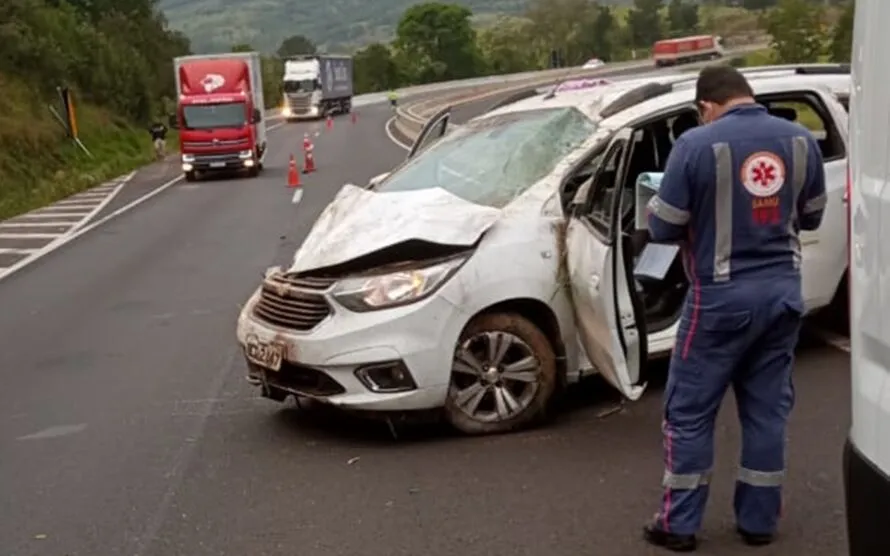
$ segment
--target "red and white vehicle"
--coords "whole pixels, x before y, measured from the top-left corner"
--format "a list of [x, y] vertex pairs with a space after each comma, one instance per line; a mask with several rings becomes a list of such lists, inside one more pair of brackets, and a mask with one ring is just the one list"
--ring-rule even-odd
[[252, 176], [256, 176], [262, 168], [266, 147], [265, 111], [259, 54], [255, 52], [177, 57], [174, 62], [176, 84], [179, 95], [176, 112], [171, 118], [170, 126], [179, 130], [182, 168], [188, 181], [194, 181], [199, 173], [223, 171], [246, 170]]
[[720, 58], [724, 56], [724, 51], [721, 37], [713, 35], [700, 35], [656, 41], [652, 48], [652, 57], [655, 61], [655, 67], [662, 67]]

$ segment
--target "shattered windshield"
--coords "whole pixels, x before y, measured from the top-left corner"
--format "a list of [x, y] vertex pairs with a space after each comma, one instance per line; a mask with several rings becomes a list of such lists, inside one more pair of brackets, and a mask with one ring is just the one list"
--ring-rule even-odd
[[573, 107], [560, 107], [504, 114], [470, 122], [452, 135], [447, 136], [395, 171], [374, 189], [380, 192], [389, 192], [417, 190], [439, 187], [470, 202], [496, 208], [503, 207], [553, 170], [556, 164], [586, 141], [595, 130], [597, 125]]

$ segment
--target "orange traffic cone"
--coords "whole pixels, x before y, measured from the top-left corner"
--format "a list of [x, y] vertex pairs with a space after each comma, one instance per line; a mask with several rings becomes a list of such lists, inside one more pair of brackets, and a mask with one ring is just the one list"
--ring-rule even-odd
[[288, 175], [288, 182], [287, 184], [289, 188], [295, 188], [300, 187], [300, 180], [299, 173], [295, 159], [294, 155], [291, 153], [290, 157]]
[[312, 150], [305, 151], [303, 173], [306, 174], [314, 172], [316, 169], [313, 155]]
[[326, 128], [329, 130], [333, 129], [333, 120], [331, 116], [329, 115], [328, 114], [326, 121]]

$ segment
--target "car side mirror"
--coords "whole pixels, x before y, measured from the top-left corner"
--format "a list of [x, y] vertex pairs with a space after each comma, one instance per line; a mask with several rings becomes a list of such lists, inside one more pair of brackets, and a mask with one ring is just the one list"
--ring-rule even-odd
[[390, 172], [385, 172], [376, 176], [375, 176], [370, 179], [366, 188], [370, 189], [376, 186], [384, 180], [390, 175]]
[[179, 125], [178, 120], [176, 114], [171, 114], [168, 118], [168, 127], [171, 129], [179, 129]]
[[254, 109], [252, 123], [258, 123], [262, 121], [263, 117], [262, 112], [258, 109]]

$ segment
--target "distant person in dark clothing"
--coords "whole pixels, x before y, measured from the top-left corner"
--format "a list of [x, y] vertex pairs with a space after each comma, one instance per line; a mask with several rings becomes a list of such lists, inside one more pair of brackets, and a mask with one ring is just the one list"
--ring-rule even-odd
[[155, 121], [149, 129], [150, 135], [151, 135], [157, 158], [159, 159], [163, 159], [165, 155], [165, 142], [168, 129], [164, 124], [159, 121]]

